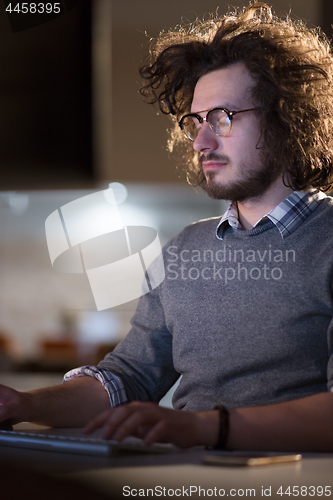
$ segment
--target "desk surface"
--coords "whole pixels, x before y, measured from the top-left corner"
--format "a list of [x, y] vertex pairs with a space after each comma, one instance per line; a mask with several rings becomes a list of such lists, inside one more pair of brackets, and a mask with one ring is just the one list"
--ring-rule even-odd
[[183, 450], [178, 453], [165, 455], [132, 455], [106, 458], [38, 451], [5, 447], [0, 447], [0, 460], [5, 460], [7, 464], [28, 465], [38, 471], [64, 478], [75, 480], [88, 485], [112, 498], [123, 498], [136, 496], [162, 498], [174, 496], [197, 498], [207, 497], [218, 498], [222, 496], [239, 498], [244, 497], [283, 499], [298, 497], [302, 498], [333, 498], [333, 454], [303, 454], [303, 459], [299, 462], [284, 464], [249, 467], [235, 467], [202, 465], [203, 457], [214, 452], [199, 448], [188, 450]]
[[[177, 497], [206, 498], [218, 498], [222, 497], [247, 498], [251, 497], [263, 499], [267, 497], [280, 500], [293, 500], [297, 495], [301, 499], [333, 498], [333, 454], [303, 454], [303, 459], [299, 462], [284, 464], [253, 467], [227, 467], [203, 465], [202, 460], [205, 455], [213, 453], [200, 448], [182, 451], [172, 455], [134, 455], [109, 458], [84, 456], [13, 448], [0, 446], [0, 460], [12, 466], [28, 466], [38, 471], [57, 476], [70, 478], [89, 485], [112, 498], [152, 497], [159, 498]], [[19, 424], [18, 428], [33, 428], [32, 424]], [[12, 386], [20, 390], [15, 379]], [[19, 382], [27, 382], [26, 378], [21, 376]], [[47, 385], [45, 378], [39, 386]], [[57, 376], [50, 383], [58, 383]], [[30, 389], [32, 380], [28, 381]]]
[[190, 451], [177, 458], [172, 464], [157, 458], [154, 466], [143, 461], [135, 466], [124, 466], [120, 464], [116, 467], [107, 468], [71, 474], [76, 478], [94, 485], [104, 492], [112, 491], [123, 496], [133, 490], [133, 497], [140, 489], [148, 496], [147, 488], [153, 490], [156, 496], [161, 492], [165, 492], [164, 496], [190, 496], [194, 498], [206, 496], [218, 497], [222, 496], [249, 497], [263, 498], [267, 496], [275, 499], [288, 498], [288, 486], [296, 496], [301, 496], [301, 488], [308, 498], [317, 498], [325, 496], [323, 492], [326, 486], [326, 498], [333, 495], [333, 458], [323, 457], [303, 458], [301, 463], [274, 465], [258, 467], [229, 467], [207, 466], [201, 464], [201, 458], [208, 452], [202, 451]]

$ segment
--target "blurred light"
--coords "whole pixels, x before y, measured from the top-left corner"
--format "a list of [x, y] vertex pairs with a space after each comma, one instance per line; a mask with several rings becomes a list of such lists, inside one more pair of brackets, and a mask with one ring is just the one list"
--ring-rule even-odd
[[119, 206], [119, 210], [121, 217], [122, 223], [126, 226], [137, 225], [146, 226], [154, 228], [158, 233], [160, 229], [160, 218], [158, 212], [154, 211], [149, 208], [143, 207], [138, 203], [132, 203], [128, 202], [120, 207]]
[[128, 194], [127, 188], [122, 184], [117, 182], [109, 183], [110, 195], [109, 194], [107, 190], [106, 190], [104, 194], [105, 198], [110, 204], [114, 204], [114, 201], [112, 196], [111, 193], [113, 190], [114, 197], [117, 205], [119, 205], [124, 202], [127, 198]]
[[2, 196], [10, 208], [13, 214], [20, 215], [26, 212], [28, 208], [29, 204], [29, 195], [25, 193], [9, 192], [7, 193], [2, 193]]
[[80, 316], [77, 327], [79, 340], [83, 342], [94, 343], [113, 343], [119, 341], [121, 330], [121, 323], [117, 314], [112, 312], [103, 312], [87, 311]]

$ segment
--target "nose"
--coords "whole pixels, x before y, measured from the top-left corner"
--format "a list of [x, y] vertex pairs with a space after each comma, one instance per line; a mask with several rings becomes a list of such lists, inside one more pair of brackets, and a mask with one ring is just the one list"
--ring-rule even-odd
[[219, 148], [219, 138], [209, 127], [208, 123], [204, 122], [201, 127], [197, 136], [193, 144], [193, 149], [198, 152], [202, 152], [215, 151]]

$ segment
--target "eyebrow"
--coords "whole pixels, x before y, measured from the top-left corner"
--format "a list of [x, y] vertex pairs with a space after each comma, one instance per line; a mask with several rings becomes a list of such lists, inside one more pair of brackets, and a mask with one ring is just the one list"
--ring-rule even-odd
[[237, 111], [241, 108], [238, 106], [234, 106], [225, 105], [221, 106], [214, 106], [214, 107], [203, 110], [197, 111], [190, 111], [190, 114], [199, 114], [207, 112], [213, 109], [226, 109], [229, 111]]

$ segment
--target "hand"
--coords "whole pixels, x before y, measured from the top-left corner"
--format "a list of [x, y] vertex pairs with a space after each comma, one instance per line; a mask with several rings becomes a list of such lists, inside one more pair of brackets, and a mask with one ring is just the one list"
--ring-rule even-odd
[[28, 420], [29, 407], [30, 407], [29, 399], [29, 395], [26, 393], [21, 393], [15, 390], [0, 384], [0, 425], [1, 429], [10, 430], [12, 425], [22, 421]]
[[181, 448], [185, 448], [197, 445], [214, 445], [217, 441], [219, 420], [218, 422], [218, 411], [202, 412], [191, 412], [169, 409], [161, 407], [154, 403], [148, 402], [133, 402], [126, 405], [104, 412], [89, 423], [84, 432], [89, 434], [98, 428], [102, 427], [102, 437], [105, 439], [113, 439], [117, 441], [122, 441], [126, 436], [133, 435], [142, 438], [147, 445], [157, 442], [170, 442]]

